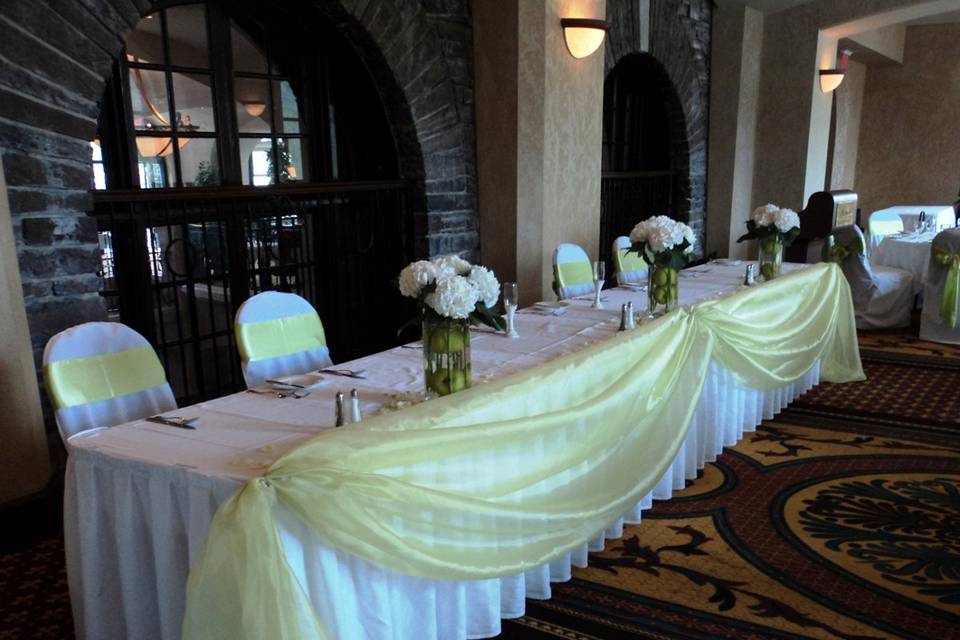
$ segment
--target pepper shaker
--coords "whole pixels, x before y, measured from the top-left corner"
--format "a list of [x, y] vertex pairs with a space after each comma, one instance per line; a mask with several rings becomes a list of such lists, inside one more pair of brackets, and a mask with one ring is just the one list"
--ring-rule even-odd
[[628, 301], [626, 304], [627, 308], [627, 329], [632, 330], [636, 328], [635, 315], [632, 301]]
[[335, 427], [341, 427], [345, 425], [344, 404], [344, 394], [341, 392], [337, 392], [335, 398]]
[[744, 285], [749, 286], [755, 284], [756, 280], [755, 271], [755, 265], [751, 263], [746, 266], [745, 278], [744, 279]]
[[621, 312], [620, 325], [617, 331], [625, 331], [629, 329], [628, 322], [628, 303], [623, 303], [621, 306]]

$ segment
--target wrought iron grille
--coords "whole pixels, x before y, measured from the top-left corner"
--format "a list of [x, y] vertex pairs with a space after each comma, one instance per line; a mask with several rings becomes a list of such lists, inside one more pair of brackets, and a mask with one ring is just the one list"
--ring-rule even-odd
[[102, 289], [111, 317], [140, 331], [156, 347], [178, 401], [190, 403], [241, 389], [243, 384], [233, 330], [234, 315], [242, 301], [266, 289], [293, 292], [306, 297], [320, 312], [333, 358], [339, 362], [396, 345], [402, 314], [384, 312], [404, 307], [393, 281], [408, 258], [412, 246], [405, 202], [406, 183], [400, 181], [308, 185], [267, 189], [236, 188], [98, 192], [94, 197], [101, 243]]
[[616, 237], [628, 234], [636, 223], [651, 216], [663, 214], [668, 215], [673, 212], [674, 194], [674, 175], [672, 171], [650, 171], [646, 172], [614, 172], [602, 174], [601, 189], [600, 259], [610, 263], [612, 243]]

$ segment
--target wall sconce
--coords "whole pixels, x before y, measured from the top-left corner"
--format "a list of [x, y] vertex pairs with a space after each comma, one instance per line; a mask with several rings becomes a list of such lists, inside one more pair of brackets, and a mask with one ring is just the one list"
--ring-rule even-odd
[[264, 112], [266, 108], [266, 104], [262, 102], [243, 102], [244, 109], [250, 116], [255, 118], [261, 116]]
[[823, 69], [819, 70], [820, 87], [822, 92], [827, 93], [831, 92], [838, 88], [843, 81], [849, 63], [849, 59], [852, 52], [848, 50], [843, 50], [838, 67], [833, 69]]
[[592, 54], [599, 48], [603, 41], [608, 27], [606, 21], [597, 19], [571, 18], [562, 18], [561, 22], [568, 51], [575, 58], [584, 58]]

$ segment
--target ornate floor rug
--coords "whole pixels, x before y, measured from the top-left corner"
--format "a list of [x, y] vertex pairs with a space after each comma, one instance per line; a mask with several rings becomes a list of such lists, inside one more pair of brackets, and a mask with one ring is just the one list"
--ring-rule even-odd
[[960, 638], [960, 349], [923, 342], [904, 332], [872, 332], [861, 335], [861, 349], [868, 381], [849, 385], [822, 384], [723, 454], [680, 494], [644, 513], [643, 524], [627, 526], [623, 539], [608, 541], [605, 551], [590, 555], [588, 568], [576, 570], [572, 581], [554, 585], [551, 601], [528, 600], [526, 617], [505, 622], [501, 639], [745, 638], [749, 639], [804, 638], [859, 640], [870, 638]]

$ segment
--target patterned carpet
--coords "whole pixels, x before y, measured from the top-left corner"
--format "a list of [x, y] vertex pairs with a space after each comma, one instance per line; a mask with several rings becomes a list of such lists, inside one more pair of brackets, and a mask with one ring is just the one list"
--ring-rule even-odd
[[551, 601], [528, 600], [526, 617], [505, 623], [501, 639], [585, 640], [647, 638], [680, 639], [730, 638], [775, 639], [960, 638], [960, 348], [926, 343], [903, 333], [869, 332], [860, 337], [867, 382], [844, 385], [820, 385], [723, 455], [683, 492], [645, 512], [643, 524], [627, 526], [623, 539], [608, 541], [605, 551], [591, 554], [588, 568], [576, 570], [572, 581], [554, 585]]
[[[847, 385], [821, 385], [724, 454], [681, 493], [645, 512], [643, 525], [627, 527], [623, 539], [613, 540], [567, 583], [555, 584], [551, 601], [528, 601], [527, 617], [505, 622], [501, 639], [580, 640], [649, 638], [666, 639], [744, 638], [757, 640], [799, 638], [859, 640], [879, 638], [960, 638], [960, 393], [960, 349], [925, 343], [903, 334], [876, 332], [860, 336], [868, 382]], [[73, 638], [56, 497], [2, 513], [3, 521], [24, 524], [0, 530], [0, 640]]]

